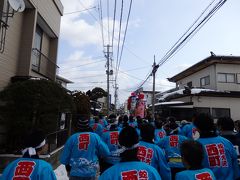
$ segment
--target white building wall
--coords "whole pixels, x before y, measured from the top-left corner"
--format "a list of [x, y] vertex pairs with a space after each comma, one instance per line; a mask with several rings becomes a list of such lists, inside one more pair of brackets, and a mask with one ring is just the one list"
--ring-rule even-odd
[[238, 91], [240, 91], [240, 79], [237, 79], [237, 73], [238, 74], [240, 74], [240, 65], [236, 64], [217, 64], [216, 67], [216, 73], [234, 73], [236, 76], [235, 75], [235, 80], [238, 80], [239, 82], [238, 84], [237, 81], [234, 83], [221, 83], [217, 82], [217, 89], [220, 90]]
[[212, 65], [195, 73], [189, 76], [184, 78], [177, 82], [177, 85], [178, 83], [180, 89], [184, 88], [184, 86], [186, 86], [188, 82], [192, 82], [192, 86], [195, 87], [200, 87], [200, 80], [201, 78], [206, 76], [210, 76], [210, 84], [202, 87], [210, 89], [216, 89], [216, 76], [215, 65]]

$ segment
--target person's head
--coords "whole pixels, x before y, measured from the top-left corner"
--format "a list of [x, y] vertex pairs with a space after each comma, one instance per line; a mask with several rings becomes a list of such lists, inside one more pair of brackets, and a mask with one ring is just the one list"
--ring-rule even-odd
[[127, 123], [128, 121], [129, 120], [127, 115], [124, 115], [123, 120], [124, 123]]
[[199, 114], [197, 117], [196, 117], [194, 121], [194, 125], [195, 125], [199, 132], [201, 137], [206, 136], [204, 137], [209, 137], [217, 135], [216, 134], [216, 127], [215, 127], [213, 118], [208, 114], [204, 113]]
[[217, 122], [217, 127], [219, 131], [234, 131], [234, 121], [229, 117], [221, 117], [223, 118], [219, 118]]
[[162, 121], [160, 120], [156, 120], [155, 123], [155, 125], [157, 129], [161, 129], [163, 125]]
[[240, 120], [236, 120], [234, 123], [235, 127], [235, 130], [238, 132], [240, 132]]
[[101, 121], [103, 119], [103, 115], [101, 114], [98, 115], [98, 116]]
[[99, 117], [95, 116], [97, 117], [94, 117], [95, 123], [99, 123]]
[[78, 117], [77, 127], [78, 131], [82, 132], [86, 132], [91, 131], [91, 129], [89, 125], [89, 116], [87, 115], [80, 115], [79, 119]]
[[198, 142], [193, 140], [185, 140], [180, 146], [180, 150], [183, 162], [183, 163], [187, 169], [201, 169], [202, 167], [202, 163], [204, 156], [203, 146]]
[[171, 123], [175, 123], [176, 122], [176, 118], [172, 116], [169, 116], [167, 119], [168, 122]]
[[134, 116], [130, 115], [129, 117], [129, 121], [132, 122], [134, 122]]
[[149, 142], [149, 143], [153, 143], [154, 135], [155, 128], [154, 127], [152, 124], [147, 123], [143, 125], [142, 124], [140, 131], [140, 135], [142, 139], [142, 141]]
[[143, 123], [143, 119], [139, 116], [136, 117], [138, 126], [139, 128]]
[[37, 156], [43, 154], [45, 154], [47, 152], [48, 146], [46, 142], [46, 138], [45, 133], [41, 130], [37, 130], [39, 129], [31, 131], [24, 139], [23, 147], [24, 145], [24, 147], [22, 151], [24, 157], [32, 157]]
[[122, 159], [122, 161], [134, 161], [138, 160], [137, 156], [138, 148], [137, 149], [138, 145], [139, 139], [137, 132], [133, 127], [128, 126], [124, 128], [123, 128], [119, 135], [119, 143], [124, 150], [120, 155]]

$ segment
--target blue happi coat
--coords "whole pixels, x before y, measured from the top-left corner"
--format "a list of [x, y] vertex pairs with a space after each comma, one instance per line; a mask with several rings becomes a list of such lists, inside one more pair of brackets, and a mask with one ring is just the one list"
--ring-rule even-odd
[[162, 149], [160, 148], [155, 144], [150, 143], [142, 141], [139, 142], [138, 152], [138, 156], [139, 160], [148, 164], [155, 168], [159, 173], [161, 175], [162, 179], [167, 180], [171, 179], [171, 171], [168, 165], [166, 158]]
[[42, 180], [56, 180], [56, 177], [50, 164], [43, 160], [30, 158], [19, 158], [9, 164], [4, 170], [2, 176], [0, 179], [3, 180], [23, 179]]
[[183, 141], [187, 140], [188, 139], [184, 136], [178, 135], [170, 135], [165, 137], [158, 142], [157, 143], [165, 152], [166, 156], [168, 160], [168, 163], [170, 167], [181, 168], [183, 168], [184, 167], [182, 162], [181, 159], [180, 146]]
[[166, 131], [162, 128], [160, 129], [155, 129], [155, 137], [154, 138], [155, 142], [159, 142], [158, 141], [166, 136]]
[[97, 134], [90, 132], [81, 132], [73, 135], [68, 139], [64, 147], [63, 153], [62, 153], [60, 161], [62, 164], [71, 166], [70, 176], [89, 177], [94, 177], [96, 174], [98, 166], [98, 157], [101, 156], [105, 157], [109, 155], [110, 154], [109, 150], [107, 146], [101, 139]]
[[132, 162], [122, 162], [115, 165], [108, 169], [100, 176], [99, 180], [118, 180], [133, 179], [140, 180], [144, 179], [155, 180], [161, 180], [161, 178], [156, 169], [145, 163], [141, 162], [134, 161]]
[[200, 138], [197, 140], [203, 145], [204, 149], [204, 154], [203, 167], [206, 167], [212, 170], [217, 180], [230, 180], [237, 179], [240, 175], [239, 167], [237, 161], [237, 155], [235, 150], [231, 142], [224, 138], [220, 136], [216, 136], [218, 137]]
[[182, 129], [181, 130], [181, 135], [188, 137], [186, 138], [194, 139], [196, 135], [197, 130], [195, 125], [193, 123], [189, 123], [189, 124], [184, 125]]
[[112, 153], [117, 151], [119, 149], [118, 142], [118, 138], [120, 130], [117, 130], [113, 131], [108, 131], [104, 132], [102, 136], [102, 140], [106, 143], [111, 153], [111, 155], [105, 158], [104, 160], [109, 163], [111, 164], [115, 164], [120, 162], [120, 157], [118, 156], [113, 156], [112, 157]]
[[176, 174], [175, 180], [216, 180], [216, 179], [213, 173], [210, 169], [206, 168], [202, 169], [196, 170], [187, 170], [180, 172]]

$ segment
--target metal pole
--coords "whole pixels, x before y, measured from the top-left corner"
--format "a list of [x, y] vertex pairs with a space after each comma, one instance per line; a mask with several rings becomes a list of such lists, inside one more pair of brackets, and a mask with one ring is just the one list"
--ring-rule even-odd
[[109, 48], [111, 46], [107, 45], [107, 116], [109, 116], [109, 106], [110, 108], [109, 101], [109, 73], [110, 75], [109, 68], [109, 63], [110, 57], [109, 53], [110, 55]]
[[160, 65], [156, 65], [155, 58], [155, 54], [154, 56], [154, 60], [152, 73], [153, 79], [153, 87], [152, 102], [152, 117], [154, 121], [155, 119], [155, 75], [157, 70], [159, 66]]

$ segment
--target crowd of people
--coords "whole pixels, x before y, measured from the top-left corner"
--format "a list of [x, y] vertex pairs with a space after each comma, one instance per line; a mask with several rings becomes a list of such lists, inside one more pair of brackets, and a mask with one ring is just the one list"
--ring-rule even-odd
[[[154, 120], [124, 115], [118, 117], [113, 114], [106, 118], [102, 116], [91, 118], [87, 116], [83, 115], [79, 117], [77, 125], [78, 131], [68, 138], [61, 155], [60, 162], [65, 165], [70, 180], [93, 180], [97, 179], [102, 180], [169, 180], [173, 179], [180, 180], [233, 180], [240, 179], [240, 172], [238, 160], [240, 141], [240, 121], [233, 121], [230, 117], [219, 118], [215, 124], [213, 118], [207, 114], [202, 114], [194, 115], [190, 121], [183, 120], [178, 122], [175, 117], [167, 117], [169, 118], [158, 117]], [[35, 131], [26, 138], [23, 153], [23, 157], [16, 160], [9, 164], [3, 172], [2, 179], [6, 180], [29, 179], [42, 179], [51, 180], [56, 178], [52, 169], [51, 165], [44, 161], [39, 159], [39, 155], [43, 153], [47, 145], [42, 131]]]

